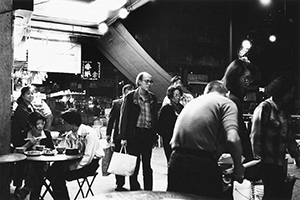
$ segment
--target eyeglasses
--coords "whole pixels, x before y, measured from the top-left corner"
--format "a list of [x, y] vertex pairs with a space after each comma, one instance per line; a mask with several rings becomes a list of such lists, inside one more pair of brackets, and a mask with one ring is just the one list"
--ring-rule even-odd
[[155, 82], [152, 80], [143, 80], [143, 82], [145, 82], [147, 84], [151, 84], [151, 85]]
[[248, 76], [244, 77], [242, 77], [245, 82], [250, 84], [251, 83], [253, 82], [252, 78]]

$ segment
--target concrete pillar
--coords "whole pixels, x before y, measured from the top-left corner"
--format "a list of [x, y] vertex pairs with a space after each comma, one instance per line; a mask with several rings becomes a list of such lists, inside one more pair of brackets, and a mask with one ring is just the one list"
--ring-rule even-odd
[[[11, 113], [11, 107], [10, 103], [11, 95], [11, 71], [13, 63], [13, 41], [12, 37], [13, 29], [13, 0], [1, 0], [0, 3], [0, 60], [0, 98], [0, 155], [6, 154], [10, 151]], [[10, 164], [0, 164], [0, 199], [9, 199], [10, 173]]]

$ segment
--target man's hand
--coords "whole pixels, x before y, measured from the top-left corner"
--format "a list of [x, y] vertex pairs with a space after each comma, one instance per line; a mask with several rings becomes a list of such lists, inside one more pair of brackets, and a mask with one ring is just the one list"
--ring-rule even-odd
[[123, 146], [127, 146], [127, 140], [121, 140], [121, 145]]
[[235, 180], [240, 183], [242, 183], [244, 178], [245, 167], [242, 165], [238, 166], [240, 167], [234, 167], [233, 174], [234, 180]]
[[112, 136], [108, 135], [106, 137], [107, 142], [110, 143], [111, 141], [111, 137]]
[[295, 159], [295, 163], [298, 168], [300, 168], [300, 159]]

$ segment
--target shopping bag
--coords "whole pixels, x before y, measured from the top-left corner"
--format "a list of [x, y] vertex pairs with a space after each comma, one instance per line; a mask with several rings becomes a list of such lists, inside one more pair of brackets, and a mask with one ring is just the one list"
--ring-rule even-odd
[[[133, 174], [136, 166], [136, 163], [137, 157], [132, 155], [127, 154], [126, 149], [124, 146], [122, 146], [120, 152], [113, 152], [109, 166], [107, 172], [108, 170], [108, 173], [124, 176], [129, 176]], [[125, 153], [122, 153], [123, 147], [125, 151]]]
[[108, 146], [108, 147], [103, 149], [103, 150], [105, 154], [105, 155], [102, 159], [102, 175], [105, 176], [107, 176], [111, 174], [106, 170], [108, 170], [109, 164], [110, 163], [113, 152], [113, 148], [112, 146]]

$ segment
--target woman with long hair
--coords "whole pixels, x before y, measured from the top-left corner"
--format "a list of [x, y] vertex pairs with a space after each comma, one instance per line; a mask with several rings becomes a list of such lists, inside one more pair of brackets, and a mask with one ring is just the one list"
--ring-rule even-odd
[[245, 157], [245, 162], [252, 160], [253, 156], [249, 135], [250, 134], [247, 130], [243, 120], [243, 100], [246, 90], [253, 81], [252, 77], [253, 77], [255, 73], [255, 69], [250, 62], [239, 59], [236, 59], [230, 63], [226, 70], [222, 79], [223, 83], [227, 88], [229, 92], [229, 97], [236, 105], [238, 109], [238, 117], [239, 131], [239, 135], [241, 139], [243, 152], [243, 156]]

